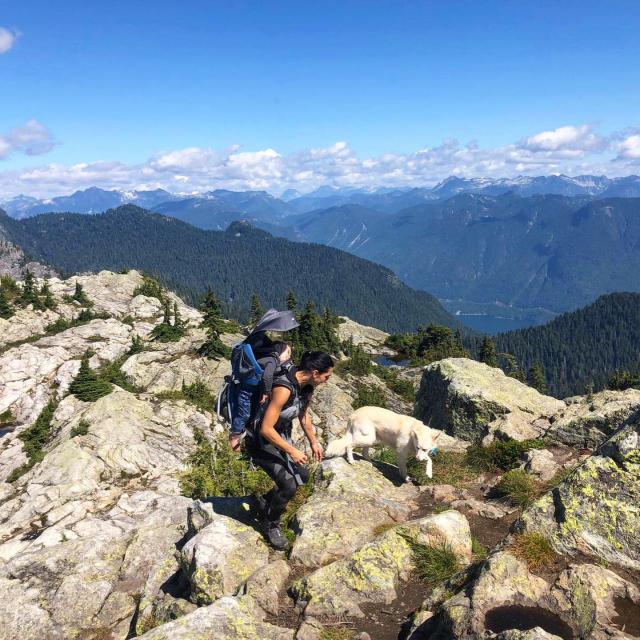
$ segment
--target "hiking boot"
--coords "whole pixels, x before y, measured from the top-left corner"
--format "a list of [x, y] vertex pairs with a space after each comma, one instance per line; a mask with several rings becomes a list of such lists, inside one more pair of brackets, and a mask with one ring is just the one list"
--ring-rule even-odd
[[257, 518], [265, 524], [266, 524], [265, 520], [266, 521], [268, 509], [268, 505], [267, 501], [263, 495], [258, 495], [254, 497], [256, 505]]
[[283, 533], [279, 522], [266, 522], [265, 527], [265, 535], [270, 545], [275, 549], [281, 551], [287, 547], [288, 541], [286, 537]]

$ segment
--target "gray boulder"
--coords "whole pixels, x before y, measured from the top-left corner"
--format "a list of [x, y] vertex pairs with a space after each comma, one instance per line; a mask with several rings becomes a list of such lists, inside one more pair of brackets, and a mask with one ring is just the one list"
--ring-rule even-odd
[[521, 440], [539, 437], [549, 426], [549, 418], [565, 407], [563, 402], [551, 397], [542, 395], [534, 389], [504, 374], [502, 370], [465, 358], [450, 358], [429, 364], [424, 370], [416, 401], [415, 416], [432, 427], [446, 431], [450, 435], [472, 442], [477, 442], [495, 435]]

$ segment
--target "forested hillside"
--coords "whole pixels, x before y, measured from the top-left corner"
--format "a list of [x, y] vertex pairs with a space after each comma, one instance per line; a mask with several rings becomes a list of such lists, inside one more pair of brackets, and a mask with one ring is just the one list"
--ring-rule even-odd
[[321, 307], [328, 306], [335, 313], [348, 316], [357, 321], [391, 331], [406, 330], [431, 322], [452, 326], [458, 324], [432, 295], [406, 287], [390, 270], [344, 252], [320, 245], [292, 242], [269, 235], [244, 223], [235, 223], [224, 232], [202, 230], [173, 219], [129, 205], [110, 210], [100, 215], [90, 216], [79, 214], [46, 214], [23, 220], [14, 220], [0, 213], [0, 230], [27, 253], [68, 273], [106, 269], [138, 268], [156, 276], [191, 302], [195, 301], [210, 287], [224, 300], [228, 315], [244, 318], [247, 314], [251, 295], [257, 293], [264, 305], [283, 306], [288, 291], [292, 290], [301, 303], [311, 299]]
[[617, 369], [635, 369], [640, 361], [640, 294], [630, 293], [615, 293], [600, 297], [592, 304], [577, 311], [563, 314], [546, 325], [528, 328], [497, 335], [495, 340], [498, 353], [510, 353], [515, 356], [522, 370], [526, 371], [538, 361], [543, 367], [550, 392], [557, 397], [584, 393], [591, 383], [595, 390], [602, 389], [613, 371]]

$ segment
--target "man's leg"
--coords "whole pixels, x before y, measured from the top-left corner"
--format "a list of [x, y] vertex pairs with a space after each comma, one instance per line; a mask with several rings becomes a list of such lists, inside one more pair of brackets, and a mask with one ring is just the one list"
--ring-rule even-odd
[[264, 469], [267, 474], [274, 480], [275, 486], [263, 497], [266, 503], [266, 510], [264, 515], [266, 534], [269, 541], [277, 550], [286, 548], [287, 541], [280, 528], [280, 520], [291, 498], [295, 495], [298, 485], [292, 471], [299, 474], [303, 483], [309, 475], [305, 467], [295, 467], [290, 469], [284, 456], [273, 445], [267, 445], [256, 451], [249, 451], [254, 463]]

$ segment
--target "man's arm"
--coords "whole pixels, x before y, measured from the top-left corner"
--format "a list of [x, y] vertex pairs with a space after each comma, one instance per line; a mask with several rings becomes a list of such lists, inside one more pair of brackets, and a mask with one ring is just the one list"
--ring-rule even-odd
[[316, 437], [315, 429], [308, 414], [308, 410], [305, 408], [299, 419], [302, 428], [310, 444], [314, 457], [319, 461], [321, 461], [323, 457], [323, 450]]

